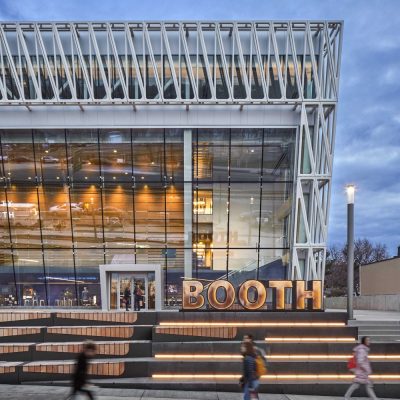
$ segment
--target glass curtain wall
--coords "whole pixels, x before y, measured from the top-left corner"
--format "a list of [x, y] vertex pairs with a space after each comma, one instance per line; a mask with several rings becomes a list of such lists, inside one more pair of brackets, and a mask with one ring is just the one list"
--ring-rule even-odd
[[[101, 306], [98, 264], [110, 263], [115, 255], [130, 254], [133, 263], [159, 264], [164, 268], [166, 305], [170, 298], [179, 299], [184, 263], [185, 244], [184, 205], [184, 131], [179, 129], [74, 129], [70, 130], [0, 130], [0, 178], [3, 183], [0, 194], [0, 305], [53, 306]], [[192, 165], [193, 231], [192, 260], [193, 276], [215, 278], [228, 275], [228, 279], [237, 280], [245, 271], [260, 279], [272, 273], [284, 277], [290, 243], [290, 223], [296, 129], [192, 129]]]

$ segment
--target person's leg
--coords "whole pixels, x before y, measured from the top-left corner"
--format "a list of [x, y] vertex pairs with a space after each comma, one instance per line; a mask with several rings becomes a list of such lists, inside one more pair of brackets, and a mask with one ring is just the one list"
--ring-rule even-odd
[[243, 400], [250, 400], [250, 391], [249, 384], [247, 383], [245, 383], [243, 389]]
[[90, 390], [86, 388], [82, 388], [81, 387], [80, 392], [86, 394], [87, 396], [90, 400], [94, 400], [94, 397]]
[[349, 388], [346, 393], [345, 396], [345, 398], [346, 400], [350, 398], [355, 390], [356, 390], [361, 386], [357, 383], [353, 383]]
[[366, 389], [366, 391], [369, 397], [373, 399], [377, 400], [376, 394], [375, 393], [373, 389], [373, 385], [370, 383], [365, 385]]
[[253, 380], [251, 384], [251, 388], [250, 392], [255, 393], [257, 396], [258, 399], [258, 394], [259, 380]]

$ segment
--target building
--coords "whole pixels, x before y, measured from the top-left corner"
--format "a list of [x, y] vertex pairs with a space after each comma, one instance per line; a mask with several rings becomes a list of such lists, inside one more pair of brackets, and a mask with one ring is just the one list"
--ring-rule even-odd
[[400, 295], [400, 289], [399, 285], [400, 279], [400, 247], [398, 247], [398, 256], [381, 261], [375, 262], [361, 266], [360, 271], [360, 290], [362, 296], [387, 295]]
[[[180, 302], [180, 283], [183, 277], [195, 277], [209, 281], [222, 276], [236, 282], [251, 278], [323, 279], [324, 271], [343, 24], [339, 21], [248, 22], [60, 22], [23, 23], [5, 22], [0, 24], [0, 165], [2, 187], [0, 191], [0, 217], [2, 238], [0, 254], [0, 304], [30, 306], [101, 306], [99, 265], [115, 264], [106, 284], [109, 307], [120, 309], [125, 290], [138, 283], [144, 292], [144, 307], [155, 308], [155, 292], [159, 290], [164, 305], [173, 306]], [[121, 265], [140, 265], [135, 274], [116, 270], [119, 260], [124, 260]], [[162, 281], [156, 282], [155, 273], [161, 271]]]

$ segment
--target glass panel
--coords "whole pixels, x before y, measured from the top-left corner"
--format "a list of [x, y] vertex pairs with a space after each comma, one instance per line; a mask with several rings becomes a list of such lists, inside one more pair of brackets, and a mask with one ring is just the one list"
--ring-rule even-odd
[[97, 130], [92, 130], [69, 130], [67, 134], [67, 147], [68, 155], [67, 159], [69, 175], [73, 181], [80, 182], [89, 182], [98, 183], [100, 180], [100, 165], [98, 139], [98, 134]]
[[64, 130], [35, 130], [34, 135], [36, 169], [41, 177], [42, 183], [61, 184], [66, 183], [68, 161], [65, 146], [65, 134]]
[[[232, 183], [230, 194], [230, 235], [229, 242], [231, 248], [241, 248], [245, 247], [252, 248], [257, 248], [259, 230], [258, 228], [260, 221], [260, 187], [259, 183]], [[269, 222], [264, 222], [268, 217], [263, 209], [261, 215], [261, 223], [263, 225]], [[253, 250], [249, 252], [253, 255]]]
[[45, 250], [44, 255], [46, 270], [46, 277], [48, 285], [48, 291], [49, 305], [53, 306], [74, 307], [78, 306], [77, 287], [77, 281], [75, 276], [72, 250], [61, 249], [59, 250]]
[[[23, 187], [20, 185], [12, 185], [11, 190], [7, 190], [8, 200], [8, 209], [11, 228], [11, 234], [14, 247], [19, 248], [28, 248], [40, 247], [41, 238], [38, 201], [37, 190], [36, 188], [27, 186]], [[7, 212], [6, 202], [2, 202], [2, 212]]]
[[103, 228], [102, 201], [100, 189], [94, 185], [84, 186], [76, 186], [70, 190], [71, 192], [72, 221], [75, 243], [76, 247], [87, 248], [99, 248], [103, 246]]
[[11, 251], [6, 249], [1, 249], [0, 252], [0, 306], [14, 306], [18, 305], [18, 294], [16, 290], [16, 284], [14, 278], [13, 261]]
[[99, 134], [100, 140], [100, 158], [102, 175], [105, 182], [119, 183], [128, 182], [132, 182], [132, 158], [131, 135], [129, 130], [100, 130]]
[[82, 207], [74, 203], [70, 203], [69, 190], [67, 186], [42, 186], [38, 189], [39, 194], [40, 212], [43, 243], [46, 248], [71, 248], [72, 244], [71, 224], [74, 219], [79, 217], [84, 211]]
[[47, 305], [47, 289], [45, 285], [46, 278], [44, 272], [42, 254], [40, 250], [22, 249], [14, 252], [14, 261], [16, 274], [18, 295], [20, 299], [20, 304], [26, 306]]
[[36, 174], [35, 170], [34, 155], [32, 143], [32, 130], [1, 130], [2, 152], [5, 175], [9, 182], [18, 182], [31, 183], [35, 182], [35, 178]]
[[77, 276], [77, 288], [81, 306], [101, 307], [101, 304], [99, 270], [99, 265], [104, 264], [105, 262], [103, 250], [87, 249], [79, 249], [75, 251], [75, 260]]

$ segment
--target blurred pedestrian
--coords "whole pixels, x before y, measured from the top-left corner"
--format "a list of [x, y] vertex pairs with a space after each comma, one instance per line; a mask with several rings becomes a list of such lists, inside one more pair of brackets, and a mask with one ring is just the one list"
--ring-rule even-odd
[[243, 374], [240, 380], [240, 385], [243, 390], [243, 399], [245, 400], [258, 399], [258, 393], [257, 391], [259, 383], [256, 368], [256, 354], [253, 346], [251, 342], [243, 342], [241, 346], [241, 353], [243, 357]]
[[260, 357], [263, 361], [266, 369], [267, 365], [267, 353], [269, 354], [270, 352], [268, 347], [266, 348], [267, 352], [265, 351], [260, 347], [255, 344], [254, 340], [254, 336], [251, 334], [245, 334], [243, 337], [243, 342], [249, 342], [253, 345], [256, 355]]
[[87, 386], [87, 378], [89, 365], [89, 361], [96, 355], [96, 344], [91, 341], [85, 341], [83, 345], [83, 349], [78, 357], [73, 376], [73, 389], [72, 393], [68, 398], [72, 398], [76, 395], [81, 394], [85, 394], [90, 400], [94, 400], [94, 396]]
[[130, 310], [129, 309], [130, 302], [131, 296], [131, 292], [129, 286], [126, 286], [125, 290], [124, 291], [123, 301], [125, 305], [126, 311]]
[[371, 366], [369, 361], [368, 356], [370, 349], [370, 337], [363, 337], [360, 344], [356, 346], [353, 350], [354, 356], [353, 356], [355, 368], [354, 369], [355, 377], [352, 384], [347, 391], [345, 395], [345, 400], [350, 399], [354, 391], [358, 389], [361, 385], [365, 386], [368, 396], [373, 399], [377, 399], [373, 387], [372, 383], [369, 378], [369, 376], [372, 372]]
[[133, 294], [134, 294], [134, 310], [136, 311], [140, 311], [140, 310], [143, 305], [143, 295], [144, 295], [143, 291], [140, 286], [140, 282], [136, 282]]

